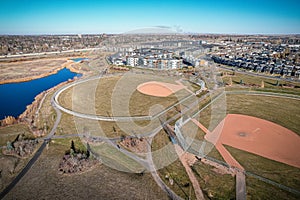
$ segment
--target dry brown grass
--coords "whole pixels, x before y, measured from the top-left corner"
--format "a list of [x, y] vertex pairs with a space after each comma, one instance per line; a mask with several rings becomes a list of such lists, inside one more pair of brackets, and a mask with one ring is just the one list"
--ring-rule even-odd
[[147, 172], [143, 175], [120, 172], [109, 168], [104, 165], [100, 164], [95, 167], [91, 170], [80, 174], [70, 175], [61, 175], [58, 170], [58, 166], [65, 152], [70, 146], [55, 143], [51, 143], [48, 150], [45, 149], [41, 156], [29, 171], [6, 197], [5, 199], [76, 199], [167, 199], [166, 195], [156, 184]]
[[16, 125], [12, 125], [4, 127], [0, 127], [0, 146], [3, 146], [7, 144], [7, 141], [11, 141], [10, 142], [14, 141], [19, 134], [21, 135], [24, 134], [26, 138], [27, 137], [33, 137], [33, 135], [30, 130], [28, 126], [24, 124], [14, 124]]
[[27, 61], [10, 62], [6, 63], [1, 62], [0, 65], [0, 80], [19, 79], [19, 78], [30, 77], [47, 73], [53, 71], [58, 68], [64, 63], [65, 63], [67, 59], [65, 58], [59, 58], [55, 59], [42, 59]]
[[[61, 94], [59, 98], [61, 105], [67, 108], [81, 113], [94, 114], [105, 116], [113, 116], [112, 103], [114, 103], [114, 113], [117, 112], [119, 116], [136, 116], [149, 115], [151, 108], [155, 105], [160, 105], [166, 108], [172, 105], [182, 98], [190, 94], [185, 90], [182, 90], [168, 97], [156, 97], [143, 94], [135, 90], [138, 85], [145, 82], [154, 80], [174, 83], [174, 80], [163, 77], [156, 76], [136, 75], [132, 75], [125, 80], [122, 80], [120, 76], [107, 77], [97, 80], [89, 81], [68, 89]], [[132, 94], [128, 98], [127, 86], [134, 88]], [[130, 105], [124, 105], [128, 99]], [[112, 98], [117, 98], [117, 101], [112, 102]], [[119, 95], [114, 92], [117, 92], [121, 92]], [[118, 81], [122, 81], [119, 84]]]

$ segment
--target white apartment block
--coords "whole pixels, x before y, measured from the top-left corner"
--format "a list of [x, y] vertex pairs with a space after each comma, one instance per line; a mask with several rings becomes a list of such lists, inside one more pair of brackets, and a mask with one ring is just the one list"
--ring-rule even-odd
[[138, 64], [139, 58], [137, 57], [127, 57], [126, 60], [126, 64], [129, 66], [133, 66], [131, 67], [138, 66]]

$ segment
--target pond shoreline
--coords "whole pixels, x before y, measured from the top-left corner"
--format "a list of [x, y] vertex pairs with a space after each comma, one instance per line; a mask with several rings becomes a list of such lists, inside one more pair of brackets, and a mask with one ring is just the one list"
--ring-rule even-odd
[[60, 66], [51, 71], [37, 75], [28, 77], [13, 79], [4, 80], [0, 80], [0, 85], [2, 84], [15, 83], [26, 82], [46, 77], [50, 75], [56, 74], [59, 71], [65, 68], [69, 69], [72, 72], [80, 74], [80, 71], [76, 69], [71, 65], [76, 64], [78, 63], [70, 59], [66, 59], [66, 62], [64, 63]]

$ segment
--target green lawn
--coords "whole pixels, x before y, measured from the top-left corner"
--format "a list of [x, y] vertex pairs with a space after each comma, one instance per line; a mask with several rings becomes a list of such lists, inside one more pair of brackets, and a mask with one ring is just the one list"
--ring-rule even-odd
[[245, 169], [245, 170], [261, 176], [282, 184], [295, 189], [300, 190], [300, 169], [292, 166], [265, 158], [251, 153], [234, 148], [229, 146], [225, 146], [226, 148], [231, 154]]
[[228, 174], [221, 174], [215, 171], [212, 170], [215, 168], [209, 165], [206, 165], [198, 161], [193, 165], [193, 167], [192, 168], [200, 184], [200, 186], [206, 198], [211, 199], [235, 199], [235, 177], [232, 176]]
[[279, 188], [264, 182], [263, 182], [251, 177], [246, 177], [247, 195], [247, 199], [253, 200], [270, 199], [285, 199], [294, 200], [299, 199], [299, 195], [297, 198], [297, 196], [293, 194], [283, 190]]

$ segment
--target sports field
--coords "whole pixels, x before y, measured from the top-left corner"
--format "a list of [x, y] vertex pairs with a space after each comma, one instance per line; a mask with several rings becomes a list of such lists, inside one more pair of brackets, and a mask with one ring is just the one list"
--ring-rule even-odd
[[[176, 79], [165, 77], [136, 74], [132, 74], [126, 77], [116, 76], [108, 77], [87, 81], [67, 89], [60, 95], [58, 100], [61, 105], [66, 108], [80, 113], [98, 115], [110, 117], [118, 115], [121, 116], [144, 116], [156, 114], [159, 110], [155, 110], [155, 105], [159, 105], [164, 108], [167, 108], [187, 96], [191, 94], [187, 89], [181, 89], [187, 87], [176, 83]], [[165, 84], [178, 86], [180, 89], [173, 92], [171, 89], [167, 96], [152, 95], [139, 91], [139, 85], [152, 81], [158, 81]], [[150, 85], [147, 85], [147, 89], [154, 87]], [[155, 92], [159, 91], [158, 88], [154, 88]], [[167, 90], [167, 87], [162, 87]]]

